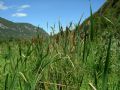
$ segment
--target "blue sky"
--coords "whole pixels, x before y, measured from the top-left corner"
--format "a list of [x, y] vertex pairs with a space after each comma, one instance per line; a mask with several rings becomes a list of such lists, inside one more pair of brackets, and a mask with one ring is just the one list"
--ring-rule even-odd
[[[89, 0], [0, 0], [0, 17], [2, 17], [15, 22], [27, 22], [32, 24], [38, 26], [38, 25], [43, 28], [49, 33], [51, 32], [50, 27], [51, 25], [52, 27], [55, 23], [57, 27], [58, 25], [58, 21], [60, 20], [63, 26], [69, 25], [70, 22], [77, 23], [79, 20], [82, 14], [83, 14], [83, 18], [82, 21], [89, 16], [90, 12], [90, 9]], [[91, 0], [92, 8], [93, 12], [97, 11], [103, 4], [106, 1], [104, 0]], [[47, 21], [49, 27], [47, 31], [47, 28]]]

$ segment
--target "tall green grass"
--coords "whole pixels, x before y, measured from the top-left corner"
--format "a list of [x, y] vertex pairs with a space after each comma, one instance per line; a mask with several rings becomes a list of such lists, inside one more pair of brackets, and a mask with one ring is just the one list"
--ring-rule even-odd
[[[111, 32], [107, 32], [106, 37], [108, 38], [104, 38], [96, 33], [94, 26], [95, 20], [94, 22], [94, 17], [92, 14], [92, 9], [90, 8], [91, 13], [90, 20], [90, 24], [85, 23], [81, 31], [80, 26], [80, 22], [74, 27], [76, 27], [74, 31], [68, 26], [64, 32], [63, 28], [60, 22], [59, 23], [59, 27], [60, 33], [57, 35], [53, 35], [46, 39], [43, 38], [38, 35], [38, 37], [32, 40], [26, 41], [20, 41], [4, 42], [0, 43], [0, 61], [1, 59], [0, 66], [0, 90], [119, 90], [120, 88], [120, 81], [119, 77], [120, 65], [120, 61], [119, 63], [120, 58], [119, 51], [120, 53], [120, 48], [118, 44], [120, 42], [113, 36], [111, 36]], [[109, 33], [110, 37], [107, 37]], [[54, 27], [51, 29], [55, 29]], [[99, 36], [100, 38], [96, 37]], [[85, 28], [88, 27], [87, 29]]]

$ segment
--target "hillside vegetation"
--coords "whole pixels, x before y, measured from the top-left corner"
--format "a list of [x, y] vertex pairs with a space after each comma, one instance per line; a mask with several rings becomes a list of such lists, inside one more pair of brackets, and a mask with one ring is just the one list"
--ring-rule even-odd
[[25, 23], [15, 23], [0, 17], [0, 40], [16, 39], [29, 39], [34, 37], [34, 38], [39, 34], [42, 36], [46, 37], [50, 36], [41, 28], [38, 28], [38, 27], [31, 25], [33, 24]]
[[[106, 37], [108, 35], [105, 35], [109, 32], [110, 32], [116, 37], [114, 38], [120, 39], [120, 0], [107, 0], [103, 6], [93, 15], [94, 23], [94, 29], [96, 33], [96, 36], [102, 36]], [[88, 18], [88, 19], [84, 21], [82, 26], [90, 20], [90, 18]]]

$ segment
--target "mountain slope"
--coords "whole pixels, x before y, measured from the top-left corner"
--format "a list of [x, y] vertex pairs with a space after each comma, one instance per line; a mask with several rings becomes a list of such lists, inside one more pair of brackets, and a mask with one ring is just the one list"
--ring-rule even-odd
[[42, 36], [46, 37], [49, 35], [41, 28], [39, 28], [31, 24], [27, 23], [15, 23], [13, 22], [0, 17], [0, 40], [8, 39], [12, 38], [19, 39], [24, 39], [22, 38], [27, 39], [29, 39], [33, 37], [36, 37], [37, 35], [38, 34]]
[[[120, 40], [120, 0], [107, 0], [104, 4], [98, 11], [93, 14], [94, 28], [94, 29], [96, 33], [96, 37], [98, 35], [100, 36], [101, 35], [102, 37], [103, 33], [105, 37], [109, 31], [111, 33], [116, 37], [114, 38], [119, 38]], [[81, 28], [90, 21], [90, 17], [84, 21], [80, 27]]]

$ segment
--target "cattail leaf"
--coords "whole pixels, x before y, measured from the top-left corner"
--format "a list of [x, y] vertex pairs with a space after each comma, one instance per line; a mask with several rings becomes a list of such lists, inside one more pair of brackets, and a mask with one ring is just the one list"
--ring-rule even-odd
[[23, 80], [27, 83], [28, 83], [28, 81], [25, 76], [22, 72], [19, 72], [19, 74]]
[[111, 21], [111, 20], [104, 16], [103, 17], [104, 19], [109, 22], [113, 25], [115, 24]]

